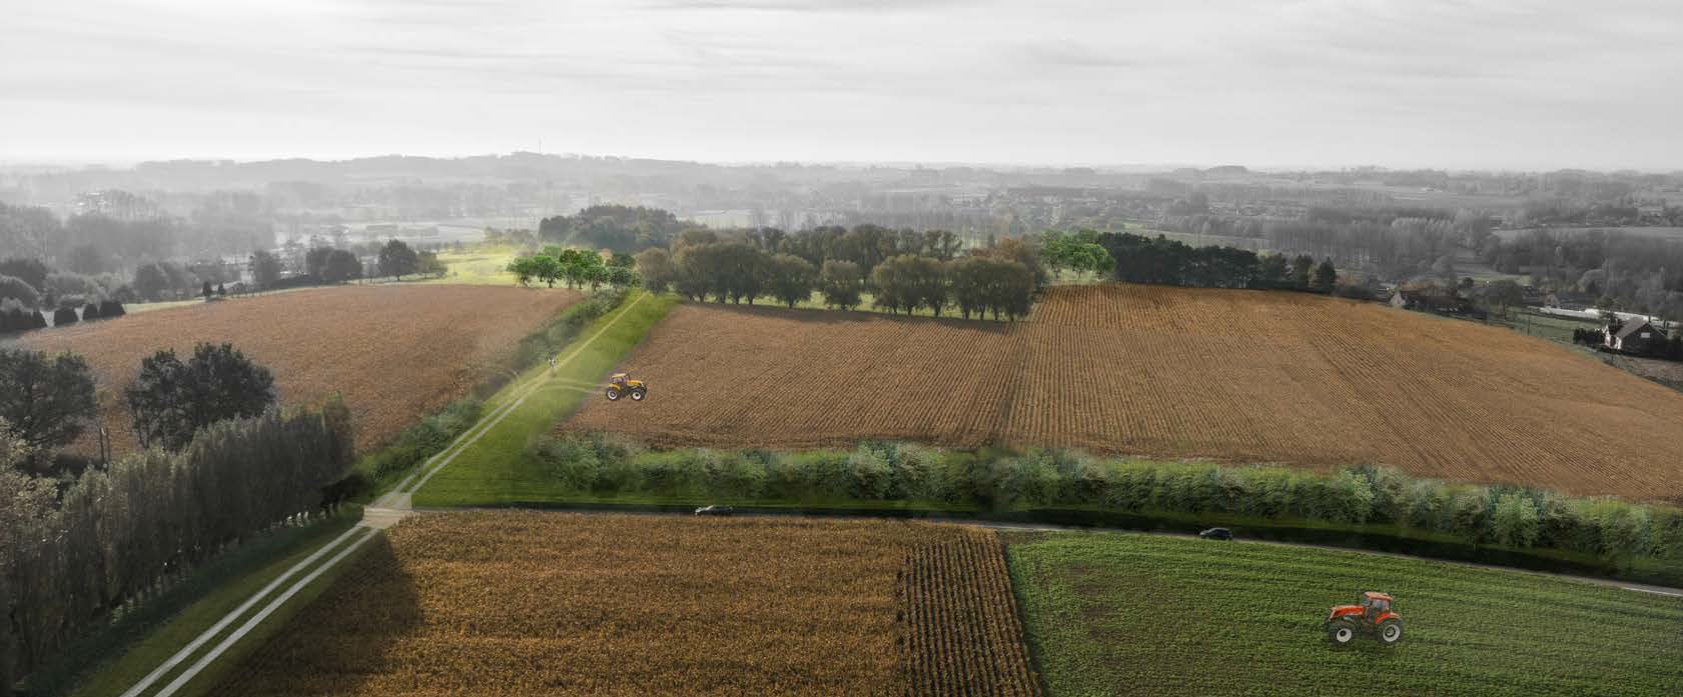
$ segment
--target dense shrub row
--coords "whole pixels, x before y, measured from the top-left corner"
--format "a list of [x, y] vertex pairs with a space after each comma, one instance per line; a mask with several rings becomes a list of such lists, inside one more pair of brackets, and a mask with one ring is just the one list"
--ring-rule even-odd
[[[458, 400], [403, 431], [392, 444], [369, 457], [363, 469], [369, 472], [375, 480], [407, 470], [448, 446], [450, 442], [473, 425], [480, 417], [482, 406], [480, 402], [472, 400]], [[349, 495], [356, 495], [364, 492], [354, 491]]]
[[1609, 559], [1656, 557], [1683, 564], [1683, 511], [1606, 499], [1575, 498], [1529, 488], [1463, 484], [1414, 478], [1392, 469], [1366, 466], [1327, 475], [1279, 467], [1125, 461], [1095, 457], [1071, 451], [1040, 449], [1020, 453], [992, 452], [962, 453], [904, 444], [865, 444], [852, 451], [775, 452], [690, 450], [655, 452], [615, 435], [581, 434], [534, 442], [531, 452], [563, 486], [582, 495], [628, 494], [661, 497], [799, 502], [906, 501], [989, 510], [1017, 507], [1097, 507], [1121, 512], [1204, 513], [1343, 524], [1390, 524], [1412, 531], [1444, 534], [1471, 543], [1569, 551]]
[[[126, 313], [120, 301], [106, 300], [99, 303], [89, 302], [82, 306], [80, 315], [75, 307], [80, 301], [59, 308], [53, 312], [53, 320], [51, 326], [63, 326], [81, 321], [120, 317]], [[13, 299], [0, 300], [0, 333], [16, 332], [49, 327], [45, 314], [39, 311], [28, 309]]]
[[318, 506], [321, 488], [345, 471], [351, 460], [352, 437], [349, 410], [336, 399], [319, 411], [282, 414], [272, 410], [257, 418], [219, 422], [201, 431], [189, 446], [177, 454], [153, 448], [112, 462], [107, 469], [88, 469], [58, 497], [51, 481], [26, 477], [13, 467], [29, 454], [10, 436], [0, 438], [0, 581], [0, 610], [11, 621], [0, 623], [0, 685], [10, 686], [15, 676], [45, 662], [76, 636], [108, 622], [112, 613], [161, 589], [183, 572], [237, 542]]

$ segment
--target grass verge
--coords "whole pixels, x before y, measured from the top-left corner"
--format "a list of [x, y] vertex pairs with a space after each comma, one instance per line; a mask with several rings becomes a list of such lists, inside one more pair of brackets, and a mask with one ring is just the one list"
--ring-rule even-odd
[[307, 527], [277, 529], [211, 561], [160, 596], [119, 617], [107, 629], [90, 634], [66, 649], [60, 662], [37, 671], [22, 685], [27, 694], [90, 697], [120, 694], [286, 569], [313, 552], [319, 545], [353, 526], [362, 514], [359, 506], [347, 506], [334, 517]]
[[514, 398], [514, 389], [541, 375], [544, 382], [524, 402], [457, 455], [454, 461], [426, 483], [414, 496], [414, 506], [431, 507], [504, 504], [524, 500], [547, 487], [541, 466], [525, 454], [532, 438], [546, 436], [556, 423], [572, 413], [586, 398], [595, 395], [603, 377], [661, 320], [678, 300], [673, 296], [637, 292], [628, 297], [616, 310], [605, 315], [577, 334], [577, 340], [561, 353], [556, 369], [540, 364], [487, 400], [488, 408]]
[[[1360, 693], [1366, 695], [1614, 695], [1638, 697], [1670, 695], [1683, 680], [1683, 646], [1675, 632], [1683, 617], [1683, 600], [1540, 576], [1356, 553], [1120, 533], [1035, 535], [1007, 546], [1013, 583], [1023, 607], [1028, 641], [1052, 697], [1099, 695], [1299, 695]], [[1392, 593], [1408, 630], [1401, 645], [1386, 650], [1365, 637], [1353, 649], [1330, 649], [1321, 626], [1330, 605], [1350, 603], [1357, 592], [1368, 590]]]

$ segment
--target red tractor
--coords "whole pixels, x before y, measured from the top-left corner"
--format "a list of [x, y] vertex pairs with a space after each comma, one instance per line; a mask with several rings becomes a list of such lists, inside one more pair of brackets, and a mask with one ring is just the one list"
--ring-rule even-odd
[[1393, 599], [1390, 595], [1376, 592], [1365, 592], [1357, 597], [1357, 604], [1333, 606], [1324, 624], [1330, 644], [1337, 647], [1346, 646], [1353, 642], [1357, 634], [1367, 634], [1374, 637], [1384, 646], [1394, 646], [1403, 639], [1404, 627], [1402, 617], [1392, 610]]

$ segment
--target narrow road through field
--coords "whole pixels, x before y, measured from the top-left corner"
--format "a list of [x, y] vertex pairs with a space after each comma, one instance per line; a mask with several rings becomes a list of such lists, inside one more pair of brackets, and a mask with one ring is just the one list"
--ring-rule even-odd
[[[123, 693], [120, 697], [139, 697], [171, 671], [293, 577], [308, 571], [161, 689], [151, 697], [168, 697], [173, 695], [293, 597], [376, 535], [412, 514], [411, 498], [428, 480], [541, 389], [552, 386], [584, 390], [583, 383], [553, 377], [556, 370], [567, 365], [648, 296], [641, 292], [635, 299], [616, 309], [614, 315], [594, 334], [574, 346], [573, 350], [527, 381], [512, 388], [506, 399], [400, 482], [390, 491], [365, 508], [360, 522], [281, 574]], [[320, 560], [336, 547], [340, 550], [324, 561]]]

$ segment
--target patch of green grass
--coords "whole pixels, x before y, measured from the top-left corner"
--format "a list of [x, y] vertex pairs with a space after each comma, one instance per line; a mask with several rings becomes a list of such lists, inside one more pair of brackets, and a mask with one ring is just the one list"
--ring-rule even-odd
[[542, 384], [524, 402], [486, 432], [415, 493], [413, 504], [422, 507], [498, 504], [529, 500], [549, 487], [540, 465], [525, 453], [533, 438], [547, 435], [555, 425], [572, 413], [585, 399], [596, 395], [603, 379], [677, 303], [676, 297], [637, 291], [617, 309], [597, 320], [560, 354], [558, 368], [551, 372], [546, 363], [538, 365], [485, 402], [487, 414], [516, 396], [532, 378], [542, 378]]
[[1579, 320], [1535, 313], [1522, 310], [1511, 310], [1507, 318], [1492, 318], [1491, 322], [1525, 334], [1563, 343], [1571, 344], [1573, 331], [1579, 329], [1597, 329], [1601, 327], [1596, 321]]
[[86, 637], [63, 652], [68, 663], [39, 670], [25, 685], [30, 694], [67, 694], [83, 697], [116, 695], [126, 690], [280, 574], [356, 523], [361, 517], [361, 507], [347, 506], [331, 519], [303, 528], [282, 528], [258, 538], [209, 563], [159, 597], [114, 622], [108, 629]]
[[[1122, 533], [1057, 533], [1011, 543], [1006, 550], [1014, 587], [1022, 603], [1028, 640], [1051, 697], [1114, 695], [1599, 695], [1670, 696], [1683, 681], [1683, 599], [1536, 575], [1358, 553]], [[1386, 650], [1367, 637], [1348, 649], [1331, 649], [1321, 626], [1330, 605], [1347, 603], [1366, 589], [1392, 593], [1408, 630], [1401, 645]]]
[[443, 277], [425, 279], [420, 282], [445, 284], [504, 285], [512, 286], [517, 285], [514, 275], [506, 271], [507, 266], [516, 256], [515, 249], [506, 247], [483, 247], [460, 252], [452, 251], [442, 251], [438, 254], [440, 261], [446, 265], [447, 271]]

